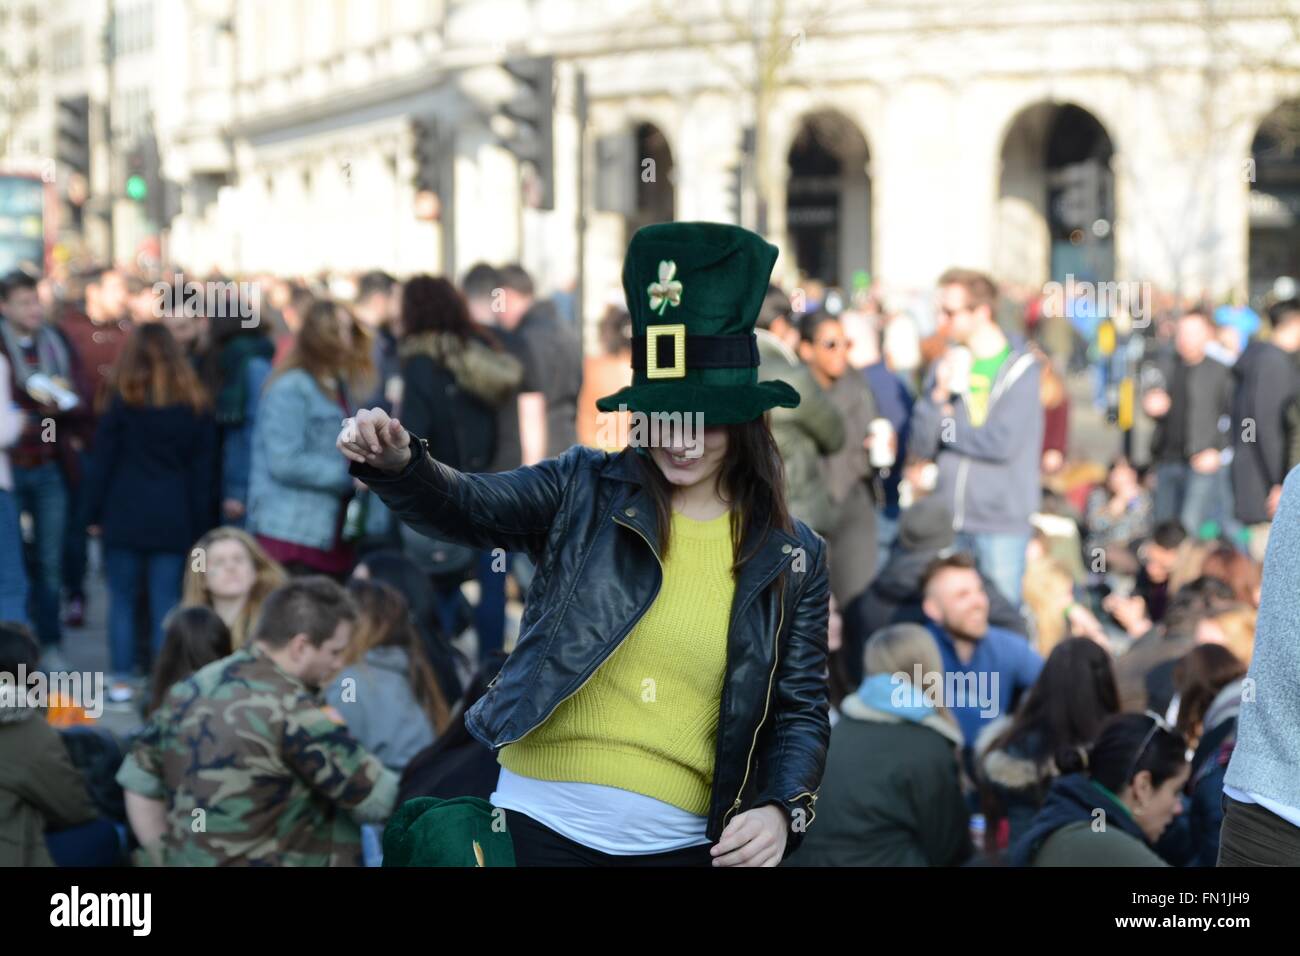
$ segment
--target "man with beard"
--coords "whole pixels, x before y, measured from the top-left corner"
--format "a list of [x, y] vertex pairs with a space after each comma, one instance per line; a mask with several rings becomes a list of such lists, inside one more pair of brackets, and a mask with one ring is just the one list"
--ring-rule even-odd
[[[1035, 682], [1044, 663], [1022, 635], [988, 625], [989, 600], [974, 559], [963, 552], [933, 561], [922, 579], [923, 607], [929, 628], [938, 645], [944, 665], [941, 706], [950, 710], [961, 728], [967, 757], [981, 729], [994, 719], [1012, 713], [1019, 694]], [[924, 674], [922, 682], [912, 682], [926, 691], [939, 678]]]

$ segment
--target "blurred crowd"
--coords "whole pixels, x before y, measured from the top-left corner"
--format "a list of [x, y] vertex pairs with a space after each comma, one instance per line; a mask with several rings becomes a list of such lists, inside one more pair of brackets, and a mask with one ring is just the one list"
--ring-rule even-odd
[[[0, 673], [69, 670], [63, 633], [86, 622], [88, 541], [97, 541], [107, 586], [108, 700], [140, 717], [137, 732], [121, 741], [87, 724], [62, 731], [0, 697], [0, 864], [151, 862], [377, 863], [383, 821], [410, 796], [489, 796], [496, 780], [496, 758], [466, 732], [463, 718], [508, 654], [534, 569], [528, 557], [423, 538], [397, 523], [334, 448], [341, 421], [362, 408], [383, 407], [453, 469], [498, 472], [534, 464], [580, 442], [616, 452], [625, 442], [627, 421], [597, 415], [593, 400], [631, 382], [631, 321], [614, 299], [586, 349], [571, 295], [540, 296], [524, 268], [477, 263], [462, 276], [202, 277], [248, 310], [185, 297], [185, 276], [150, 279], [110, 268], [58, 282], [11, 274], [0, 292]], [[1149, 290], [1122, 312], [954, 268], [920, 298], [882, 286], [769, 288], [758, 322], [759, 377], [786, 380], [801, 393], [799, 407], [771, 412], [791, 512], [828, 540], [832, 598], [828, 679], [834, 731], [816, 821], [792, 865], [1125, 864], [1213, 865], [1219, 853], [1221, 798], [1255, 637], [1267, 541], [1287, 473], [1300, 461], [1300, 300], [1275, 295], [1264, 313]], [[206, 719], [218, 742], [258, 738], [289, 727], [262, 755], [267, 772], [176, 748], [176, 726]], [[246, 817], [212, 824], [223, 840], [195, 835], [203, 788], [248, 791]], [[1079, 455], [1070, 439], [1072, 392], [1110, 428], [1110, 457]], [[1104, 806], [1117, 834], [1104, 855], [1072, 835]], [[178, 803], [166, 780], [206, 780]]]

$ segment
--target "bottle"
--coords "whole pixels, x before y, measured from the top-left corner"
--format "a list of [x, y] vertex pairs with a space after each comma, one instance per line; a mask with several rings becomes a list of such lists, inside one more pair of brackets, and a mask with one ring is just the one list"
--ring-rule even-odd
[[369, 495], [368, 491], [359, 491], [348, 500], [342, 532], [342, 540], [349, 542], [359, 540], [365, 534]]
[[986, 820], [983, 814], [971, 814], [969, 826], [970, 837], [975, 849], [976, 855], [984, 855], [985, 845]]

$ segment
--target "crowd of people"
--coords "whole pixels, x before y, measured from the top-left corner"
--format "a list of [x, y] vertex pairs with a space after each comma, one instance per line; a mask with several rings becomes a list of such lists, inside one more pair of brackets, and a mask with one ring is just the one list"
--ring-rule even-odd
[[[85, 622], [88, 540], [98, 540], [107, 586], [108, 699], [139, 714], [140, 729], [126, 741], [56, 729], [9, 699], [0, 700], [0, 864], [168, 863], [376, 864], [384, 821], [409, 797], [491, 796], [499, 781], [496, 756], [465, 729], [465, 716], [512, 650], [508, 596], [523, 600], [538, 569], [528, 554], [427, 537], [398, 520], [335, 447], [341, 423], [361, 409], [383, 409], [424, 442], [433, 459], [464, 473], [500, 473], [538, 464], [579, 443], [617, 452], [593, 400], [631, 381], [632, 328], [625, 302], [611, 302], [589, 355], [566, 298], [540, 298], [524, 268], [476, 264], [461, 277], [358, 275], [345, 296], [334, 285], [259, 278], [259, 319], [197, 307], [111, 268], [60, 286], [18, 273], [4, 278], [0, 300], [0, 673], [68, 670], [62, 631]], [[1146, 324], [1104, 316], [1081, 334], [1070, 302], [1044, 294], [1018, 301], [982, 274], [954, 268], [938, 280], [934, 315], [921, 322], [865, 287], [848, 295], [809, 280], [796, 291], [769, 286], [757, 318], [758, 378], [790, 383], [800, 403], [769, 412], [790, 513], [826, 540], [829, 574], [827, 693], [833, 727], [815, 820], [786, 865], [1215, 865], [1227, 796], [1262, 831], [1295, 849], [1300, 812], [1258, 782], [1279, 771], [1276, 756], [1251, 754], [1234, 785], [1227, 770], [1252, 692], [1247, 672], [1265, 622], [1284, 628], [1292, 579], [1261, 575], [1265, 555], [1289, 569], [1291, 538], [1268, 544], [1288, 473], [1300, 460], [1300, 300], [1280, 299], [1245, 333], [1204, 304], [1161, 297]], [[1148, 448], [1115, 430], [1114, 457], [1102, 463], [1071, 454], [1069, 383], [1086, 368], [1112, 370], [1115, 355], [1132, 356], [1133, 403], [1155, 426]], [[1098, 407], [1114, 414], [1120, 385], [1099, 371]], [[203, 726], [212, 739], [201, 751], [185, 746], [185, 728]], [[1278, 674], [1295, 653], [1273, 647], [1266, 665]]]

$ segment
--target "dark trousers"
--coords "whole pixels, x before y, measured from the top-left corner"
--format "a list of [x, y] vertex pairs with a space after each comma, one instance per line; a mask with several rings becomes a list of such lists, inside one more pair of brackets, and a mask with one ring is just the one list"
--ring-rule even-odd
[[62, 830], [46, 832], [46, 846], [56, 866], [63, 867], [111, 867], [119, 865], [124, 861], [125, 835], [117, 824], [106, 818], [101, 817], [89, 822]]
[[645, 855], [611, 855], [587, 847], [565, 837], [526, 815], [506, 809], [506, 826], [512, 840], [516, 863], [520, 867], [661, 867], [711, 866], [710, 843], [678, 850]]
[[[74, 483], [68, 482], [67, 493], [67, 513], [62, 554], [62, 586], [69, 596], [84, 596], [84, 582], [87, 566], [87, 550], [88, 546], [86, 512], [88, 491], [84, 479]], [[80, 475], [84, 478], [87, 473], [87, 454], [83, 451], [77, 452]]]
[[1240, 866], [1300, 866], [1300, 828], [1259, 805], [1237, 801], [1225, 795], [1223, 799], [1224, 817], [1220, 838], [1220, 847], [1217, 865], [1221, 867]]

